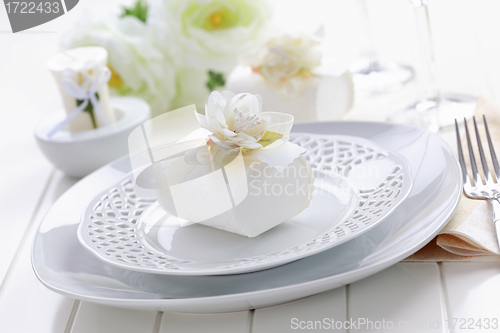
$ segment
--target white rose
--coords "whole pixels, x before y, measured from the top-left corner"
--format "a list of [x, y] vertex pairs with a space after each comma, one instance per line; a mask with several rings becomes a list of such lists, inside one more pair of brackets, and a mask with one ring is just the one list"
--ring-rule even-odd
[[152, 0], [149, 11], [148, 22], [151, 28], [151, 33], [158, 46], [173, 56], [180, 66], [199, 68], [203, 70], [228, 71], [236, 66], [239, 56], [255, 49], [262, 39], [271, 15], [270, 8], [265, 0]]
[[113, 93], [121, 95], [131, 95], [143, 98], [151, 105], [153, 117], [170, 110], [172, 101], [176, 94], [175, 68], [169, 59], [149, 41], [145, 24], [136, 18], [131, 16], [120, 18], [114, 15], [95, 12], [86, 15], [84, 20], [80, 21], [74, 28], [63, 37], [62, 45], [65, 49], [84, 46], [100, 46], [106, 48], [109, 54], [108, 65], [112, 72], [112, 76], [109, 84]]
[[315, 38], [304, 34], [296, 35], [282, 34], [268, 40], [257, 52], [246, 59], [246, 63], [269, 80], [273, 82], [286, 81], [300, 75], [305, 76], [311, 75], [311, 70], [315, 67], [320, 65], [321, 57], [321, 53], [317, 48], [319, 41]]

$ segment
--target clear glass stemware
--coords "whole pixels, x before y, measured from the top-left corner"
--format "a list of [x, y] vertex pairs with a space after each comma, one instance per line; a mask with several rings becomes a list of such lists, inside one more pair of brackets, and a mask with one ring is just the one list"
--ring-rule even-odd
[[422, 91], [420, 98], [411, 104], [403, 108], [398, 110], [389, 117], [390, 121], [414, 124], [428, 129], [435, 132], [453, 125], [456, 118], [460, 119], [469, 118], [473, 115], [476, 104], [476, 98], [470, 95], [459, 93], [445, 93], [441, 92], [436, 75], [436, 70], [428, 10], [426, 0], [409, 0], [413, 5], [415, 9], [415, 16], [418, 35], [418, 59], [419, 63], [417, 75], [419, 84]]
[[357, 9], [359, 13], [359, 23], [362, 30], [363, 46], [361, 52], [361, 59], [356, 62], [350, 67], [356, 91], [363, 94], [374, 94], [395, 91], [402, 87], [414, 77], [414, 70], [409, 66], [390, 61], [385, 61], [380, 59], [373, 40], [370, 17], [367, 9], [366, 0], [357, 0]]

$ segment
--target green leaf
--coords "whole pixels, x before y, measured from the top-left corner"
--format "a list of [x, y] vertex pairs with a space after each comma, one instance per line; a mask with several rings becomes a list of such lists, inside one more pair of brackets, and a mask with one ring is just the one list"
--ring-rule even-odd
[[[90, 116], [93, 127], [95, 130], [97, 127], [97, 123], [95, 118], [94, 109], [92, 103], [89, 101], [85, 108], [84, 107], [83, 112], [87, 112], [89, 115]], [[76, 102], [77, 106], [79, 106], [85, 101], [83, 100], [78, 100], [77, 98]], [[99, 96], [98, 93], [95, 93], [95, 96], [97, 100], [99, 100]]]
[[266, 131], [262, 138], [257, 142], [264, 147], [265, 147], [269, 145], [282, 138], [283, 136], [283, 134], [275, 132], [270, 131]]
[[[269, 145], [270, 145], [283, 137], [283, 134], [282, 134], [275, 132], [270, 131], [266, 131], [262, 138], [257, 142], [263, 146], [261, 147], [265, 147]], [[246, 154], [256, 149], [240, 148], [241, 152], [244, 154]]]
[[210, 70], [208, 72], [209, 78], [208, 83], [207, 81], [206, 85], [210, 91], [214, 90], [218, 87], [222, 87], [225, 85], [225, 81], [224, 74], [215, 72]]
[[133, 16], [145, 23], [147, 19], [148, 9], [148, 7], [147, 0], [137, 0], [135, 4], [133, 6], [126, 8], [128, 7], [123, 7], [123, 11], [121, 17], [129, 16]]

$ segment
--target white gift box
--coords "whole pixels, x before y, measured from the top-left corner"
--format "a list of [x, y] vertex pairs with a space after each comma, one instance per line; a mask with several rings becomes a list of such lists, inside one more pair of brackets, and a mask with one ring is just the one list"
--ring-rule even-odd
[[260, 95], [265, 102], [266, 109], [293, 115], [296, 121], [333, 120], [342, 119], [352, 107], [354, 95], [354, 91], [352, 79], [350, 72], [332, 65], [322, 65], [315, 69], [311, 78], [295, 78], [293, 83], [287, 82], [272, 82], [264, 78], [261, 74], [253, 72], [249, 66], [238, 66], [229, 76], [226, 82], [226, 89], [238, 93], [247, 92]]
[[[235, 95], [229, 92], [224, 95], [213, 92], [207, 105], [208, 115], [200, 115], [194, 106], [185, 107], [154, 118], [134, 130], [129, 137], [129, 155], [137, 186], [156, 190], [159, 203], [165, 211], [181, 220], [183, 225], [198, 223], [249, 237], [254, 237], [293, 217], [309, 206], [313, 189], [313, 176], [308, 162], [301, 156], [306, 150], [288, 141], [294, 118], [288, 114], [272, 112], [260, 112], [259, 97], [248, 94]], [[252, 131], [241, 133], [241, 128], [257, 128], [259, 132], [253, 134], [258, 138], [251, 137]], [[227, 107], [223, 109], [211, 113], [210, 107]], [[218, 138], [213, 134], [218, 131], [217, 124], [221, 126]], [[250, 107], [256, 108], [257, 113], [250, 113]], [[215, 130], [212, 132], [207, 130], [202, 124]], [[222, 131], [227, 137], [221, 136]], [[229, 119], [227, 124], [225, 116]]]
[[298, 157], [284, 169], [280, 170], [256, 159], [245, 157], [240, 153], [233, 159], [219, 168], [209, 162], [204, 164], [192, 163], [186, 156], [190, 153], [186, 153], [180, 156], [162, 161], [157, 167], [157, 198], [162, 208], [170, 214], [185, 220], [187, 224], [198, 223], [219, 229], [249, 237], [254, 237], [282, 223], [296, 215], [308, 207], [313, 191], [313, 179], [312, 172], [308, 163], [303, 157]]

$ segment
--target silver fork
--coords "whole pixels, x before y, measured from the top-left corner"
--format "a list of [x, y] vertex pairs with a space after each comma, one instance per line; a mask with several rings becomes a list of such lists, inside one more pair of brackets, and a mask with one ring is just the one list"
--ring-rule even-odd
[[485, 116], [483, 114], [483, 119], [489, 148], [494, 171], [492, 169], [490, 173], [485, 154], [479, 134], [475, 117], [473, 118], [475, 133], [477, 140], [478, 151], [480, 156], [484, 178], [484, 182], [481, 178], [476, 162], [472, 146], [469, 130], [465, 118], [464, 124], [473, 177], [472, 182], [468, 175], [465, 163], [464, 154], [462, 149], [459, 130], [457, 120], [455, 122], [456, 133], [459, 161], [461, 166], [464, 186], [464, 194], [469, 198], [473, 199], [488, 200], [492, 206], [493, 214], [493, 219], [496, 231], [497, 241], [500, 247], [500, 184], [498, 181], [500, 177], [500, 168], [496, 154], [493, 145]]

